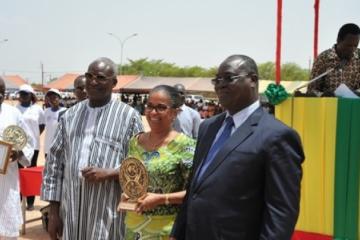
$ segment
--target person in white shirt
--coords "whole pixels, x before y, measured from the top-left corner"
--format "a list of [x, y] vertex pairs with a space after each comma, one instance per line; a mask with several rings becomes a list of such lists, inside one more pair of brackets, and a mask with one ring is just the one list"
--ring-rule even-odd
[[[34, 144], [34, 153], [31, 162], [30, 167], [34, 167], [37, 166], [37, 161], [39, 152], [40, 142], [40, 136], [43, 131], [45, 126], [45, 122], [44, 111], [40, 106], [36, 104], [37, 98], [36, 100], [35, 92], [31, 86], [26, 84], [20, 86], [19, 91], [19, 103], [16, 108], [22, 113], [24, 122], [28, 125], [29, 129], [28, 135], [33, 138]], [[27, 199], [27, 210], [34, 210], [34, 203], [35, 197], [30, 195]], [[19, 163], [19, 168], [23, 168], [22, 167]]]
[[201, 118], [199, 112], [185, 105], [185, 87], [181, 84], [177, 84], [173, 87], [177, 89], [177, 90], [183, 103], [180, 108], [180, 112], [178, 114], [173, 126], [176, 131], [183, 133], [188, 136], [195, 139], [197, 139], [199, 126], [201, 122]]
[[[23, 222], [21, 211], [19, 181], [19, 176], [18, 163], [19, 163], [25, 166], [29, 165], [34, 151], [33, 146], [32, 138], [28, 136], [28, 142], [22, 151], [12, 151], [11, 159], [7, 169], [6, 174], [0, 174], [0, 239], [3, 240], [17, 239], [19, 235], [19, 227]], [[0, 134], [2, 134], [5, 128], [11, 125], [16, 125], [22, 128], [27, 133], [30, 131], [24, 122], [21, 114], [18, 109], [10, 105], [3, 103], [5, 94], [5, 82], [0, 76]]]
[[112, 97], [112, 91], [117, 82], [117, 65], [108, 58], [98, 58], [90, 64], [86, 73], [86, 88], [88, 99], [80, 102], [68, 109], [60, 119], [53, 143], [48, 154], [43, 174], [43, 181], [41, 193], [41, 199], [50, 202], [48, 231], [51, 239], [55, 239], [72, 240], [124, 239], [124, 214], [115, 210], [121, 195], [121, 189], [118, 178], [120, 162], [127, 157], [129, 141], [131, 137], [143, 131], [140, 115], [128, 105]]
[[60, 106], [60, 103], [61, 95], [59, 90], [53, 88], [47, 91], [46, 96], [44, 96], [48, 99], [50, 106], [50, 107], [45, 109], [45, 128], [46, 126], [45, 138], [44, 147], [45, 157], [48, 155], [50, 147], [54, 138], [55, 132], [58, 125], [59, 114], [63, 111], [67, 110], [66, 109], [66, 108]]

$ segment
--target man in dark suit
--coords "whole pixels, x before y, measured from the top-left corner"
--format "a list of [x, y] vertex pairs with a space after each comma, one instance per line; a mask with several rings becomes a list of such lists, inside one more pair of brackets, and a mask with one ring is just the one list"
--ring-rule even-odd
[[234, 55], [229, 57], [220, 65], [216, 78], [212, 80], [221, 105], [225, 108], [226, 112], [204, 121], [200, 127], [198, 141], [194, 158], [194, 169], [187, 188], [187, 193], [181, 210], [178, 215], [174, 225], [170, 239], [205, 240], [243, 240], [263, 239], [284, 240], [290, 240], [298, 217], [300, 196], [300, 185], [302, 174], [301, 163], [305, 160], [300, 139], [297, 133], [264, 111], [260, 106], [258, 91], [258, 73], [257, 66], [253, 59], [243, 55]]

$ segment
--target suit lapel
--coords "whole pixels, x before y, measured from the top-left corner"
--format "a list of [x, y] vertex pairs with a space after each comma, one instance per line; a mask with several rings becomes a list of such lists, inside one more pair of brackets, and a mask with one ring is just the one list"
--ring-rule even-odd
[[198, 159], [201, 161], [198, 161], [194, 167], [195, 167], [196, 171], [193, 180], [194, 178], [193, 184], [195, 184], [197, 177], [197, 172], [199, 167], [201, 167], [202, 163], [206, 157], [215, 138], [217, 133], [221, 126], [223, 121], [224, 121], [226, 114], [227, 113], [223, 113], [217, 117], [215, 118], [213, 122], [209, 124], [205, 130], [204, 129], [205, 133], [202, 138], [198, 148], [197, 155], [194, 159]]
[[[255, 130], [262, 116], [263, 112], [262, 108], [260, 107], [240, 126], [226, 142], [216, 155], [213, 161], [208, 168], [204, 173], [201, 179], [199, 180], [195, 190], [201, 186], [203, 181], [211, 175], [216, 169], [226, 158], [233, 150], [235, 148], [248, 138]], [[206, 149], [208, 151], [210, 147]], [[204, 159], [207, 156], [205, 155]], [[211, 146], [211, 141], [210, 144]]]

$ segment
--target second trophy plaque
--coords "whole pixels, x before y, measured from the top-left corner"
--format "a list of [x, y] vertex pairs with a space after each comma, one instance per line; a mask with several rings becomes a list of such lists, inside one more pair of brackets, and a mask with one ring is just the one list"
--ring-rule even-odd
[[123, 193], [125, 193], [128, 198], [127, 200], [122, 199], [118, 206], [118, 211], [123, 210], [127, 210], [134, 211], [136, 208], [138, 199], [146, 195], [149, 183], [149, 178], [144, 164], [137, 158], [130, 157], [123, 160], [121, 164], [119, 176], [120, 183]]

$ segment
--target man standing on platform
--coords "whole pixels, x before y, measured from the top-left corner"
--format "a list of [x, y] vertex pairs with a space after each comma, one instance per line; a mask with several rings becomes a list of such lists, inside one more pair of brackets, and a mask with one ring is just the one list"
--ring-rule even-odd
[[174, 122], [174, 129], [179, 132], [183, 133], [188, 136], [195, 139], [198, 137], [198, 132], [201, 119], [199, 112], [198, 112], [191, 108], [185, 105], [185, 101], [186, 93], [184, 85], [180, 84], [175, 84], [174, 87], [179, 93], [180, 97], [182, 101], [182, 106], [180, 107], [180, 111], [177, 116], [177, 117]]
[[331, 48], [321, 53], [315, 60], [311, 73], [311, 80], [332, 69], [326, 76], [312, 83], [308, 86], [308, 93], [327, 96], [333, 96], [334, 92], [341, 83], [343, 83], [353, 91], [360, 89], [360, 49], [357, 48], [359, 43], [360, 35], [360, 29], [356, 24], [350, 23], [342, 26], [338, 32], [337, 43]]
[[171, 239], [182, 240], [196, 240], [200, 239], [213, 240], [223, 239], [230, 240], [246, 240], [261, 239], [290, 240], [299, 214], [300, 190], [300, 185], [302, 174], [301, 163], [305, 160], [300, 139], [295, 131], [274, 118], [260, 107], [258, 88], [258, 73], [257, 66], [253, 59], [243, 55], [232, 55], [220, 64], [216, 78], [212, 80], [221, 105], [225, 108], [226, 112], [205, 120], [200, 126], [197, 146], [195, 152], [193, 170], [182, 207], [178, 215], [172, 231]]
[[50, 201], [50, 214], [48, 231], [52, 239], [56, 239], [61, 235], [63, 240], [102, 239], [122, 239], [124, 230], [123, 217], [121, 213], [116, 212], [116, 208], [121, 192], [120, 186], [118, 182], [118, 172], [121, 161], [126, 157], [129, 139], [134, 135], [143, 130], [141, 119], [138, 113], [128, 105], [116, 100], [111, 97], [112, 91], [117, 82], [116, 65], [109, 58], [99, 58], [90, 64], [86, 73], [86, 91], [88, 95], [88, 99], [78, 103], [73, 107], [67, 110], [60, 120], [53, 144], [51, 147], [44, 171], [42, 191], [41, 196], [43, 200]]

